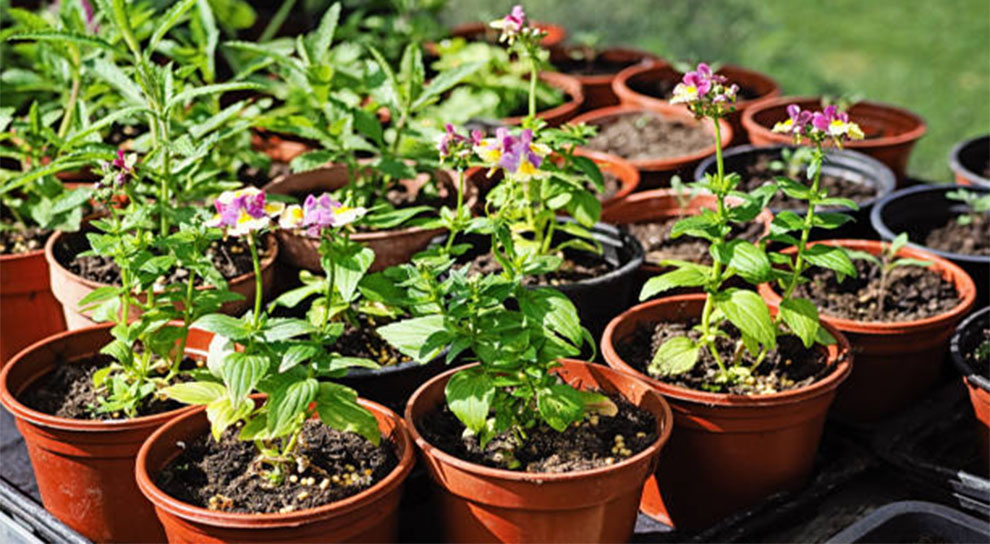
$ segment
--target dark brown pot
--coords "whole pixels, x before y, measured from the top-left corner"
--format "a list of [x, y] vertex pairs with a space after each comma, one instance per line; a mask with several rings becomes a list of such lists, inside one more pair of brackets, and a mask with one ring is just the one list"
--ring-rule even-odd
[[398, 507], [404, 484], [415, 462], [412, 443], [402, 420], [397, 414], [380, 405], [360, 398], [359, 403], [376, 416], [383, 438], [395, 444], [399, 463], [389, 475], [371, 487], [353, 496], [314, 508], [286, 513], [251, 514], [216, 511], [187, 504], [168, 495], [155, 485], [153, 478], [181, 452], [180, 443], [188, 443], [209, 432], [209, 424], [204, 407], [194, 409], [160, 428], [146, 440], [138, 453], [134, 473], [139, 490], [153, 504], [170, 543], [204, 544], [208, 543], [317, 542], [397, 542]]
[[[671, 177], [676, 174], [681, 175], [683, 179], [689, 180], [696, 165], [705, 158], [715, 153], [717, 145], [713, 144], [689, 155], [652, 159], [625, 159], [641, 172], [641, 186], [645, 188], [655, 188], [668, 185]], [[656, 109], [622, 105], [607, 107], [581, 114], [572, 120], [572, 124], [585, 123], [592, 125], [601, 125], [618, 116], [633, 113], [651, 113], [678, 120], [690, 124], [700, 124], [685, 108], [678, 109], [671, 106]], [[729, 146], [733, 139], [733, 133], [730, 125], [724, 120], [719, 120], [723, 149]], [[703, 124], [705, 130], [714, 135], [713, 125], [707, 119]], [[606, 151], [615, 154], [612, 150]]]
[[[926, 132], [927, 126], [923, 119], [909, 111], [889, 105], [863, 101], [855, 104], [848, 111], [850, 120], [859, 124], [867, 139], [847, 142], [844, 146], [871, 156], [890, 167], [901, 182], [906, 178], [906, 168], [910, 154], [915, 144]], [[772, 128], [776, 123], [787, 119], [786, 107], [791, 104], [797, 104], [804, 110], [821, 109], [821, 99], [817, 97], [779, 97], [760, 102], [747, 109], [742, 115], [742, 123], [753, 145], [792, 144], [793, 140], [790, 135], [773, 133]]]
[[641, 506], [643, 512], [664, 522], [671, 522], [679, 529], [695, 529], [705, 527], [726, 516], [776, 493], [800, 488], [811, 473], [828, 409], [838, 385], [848, 376], [851, 369], [851, 356], [848, 343], [839, 331], [824, 324], [839, 343], [827, 347], [828, 363], [836, 368], [829, 375], [807, 387], [775, 394], [747, 396], [703, 392], [667, 384], [641, 373], [620, 358], [615, 347], [641, 324], [683, 321], [700, 316], [706, 298], [702, 293], [661, 298], [638, 305], [617, 317], [609, 324], [602, 339], [602, 352], [609, 366], [635, 375], [649, 384], [670, 402], [675, 418], [675, 428], [668, 447], [660, 461], [654, 484], [648, 484]]
[[[444, 229], [429, 229], [421, 227], [405, 227], [387, 230], [354, 233], [351, 240], [365, 244], [375, 252], [375, 259], [369, 271], [374, 272], [407, 262], [416, 253], [426, 247], [433, 238], [443, 233]], [[282, 195], [305, 194], [318, 194], [340, 189], [351, 181], [346, 165], [334, 164], [305, 172], [280, 176], [264, 187], [268, 193]], [[319, 253], [320, 240], [280, 228], [277, 233], [281, 246], [281, 258], [291, 266], [318, 272], [322, 271]], [[477, 198], [477, 193], [469, 178], [466, 182], [465, 206], [471, 210]], [[438, 180], [453, 191], [455, 178], [449, 171], [438, 170]], [[403, 181], [412, 190], [417, 190], [425, 184], [425, 179]]]
[[[613, 91], [622, 104], [657, 109], [671, 106], [668, 101], [646, 93], [645, 86], [662, 81], [672, 82], [672, 87], [683, 78], [683, 74], [667, 63], [660, 64], [635, 66], [628, 68], [619, 73], [613, 83]], [[782, 92], [777, 82], [765, 74], [735, 66], [724, 66], [717, 71], [731, 82], [757, 93], [757, 98], [735, 102], [736, 109], [725, 118], [732, 126], [736, 143], [744, 143], [748, 141], [748, 135], [741, 122], [742, 113], [759, 101], [779, 96]]]
[[[566, 101], [562, 104], [549, 109], [537, 112], [536, 117], [545, 120], [550, 127], [557, 127], [574, 118], [578, 113], [585, 99], [581, 83], [574, 77], [556, 72], [541, 72], [538, 78], [546, 83], [564, 92], [567, 96]], [[526, 116], [516, 116], [500, 119], [501, 124], [513, 126], [521, 125]]]
[[65, 330], [66, 325], [61, 306], [51, 292], [49, 280], [48, 264], [44, 256], [44, 250], [40, 249], [25, 254], [11, 255], [0, 255], [0, 367], [22, 349], [44, 338]]
[[252, 129], [251, 138], [252, 148], [256, 151], [263, 152], [273, 161], [287, 164], [300, 155], [318, 148], [318, 143], [292, 137], [288, 135], [279, 134], [257, 127]]
[[626, 69], [644, 64], [663, 63], [659, 57], [649, 52], [621, 47], [611, 47], [596, 52], [595, 59], [615, 67], [615, 72], [590, 75], [578, 73], [571, 73], [568, 69], [580, 70], [583, 60], [573, 60], [572, 53], [582, 53], [583, 49], [576, 46], [562, 46], [551, 49], [551, 62], [565, 73], [574, 77], [582, 84], [585, 100], [582, 111], [586, 111], [619, 104], [620, 100], [613, 90], [613, 83], [619, 73]]
[[433, 479], [442, 490], [440, 500], [447, 542], [626, 542], [632, 534], [643, 484], [654, 468], [659, 455], [671, 432], [671, 412], [666, 402], [645, 384], [629, 375], [598, 365], [566, 359], [556, 372], [567, 382], [582, 388], [595, 388], [621, 396], [636, 405], [651, 412], [656, 418], [658, 440], [644, 451], [611, 466], [585, 471], [565, 473], [529, 473], [491, 468], [464, 461], [433, 446], [417, 431], [415, 424], [444, 401], [444, 388], [451, 375], [462, 368], [450, 370], [432, 379], [417, 390], [406, 407], [405, 419]]
[[[874, 421], [908, 406], [934, 384], [940, 372], [949, 340], [956, 326], [974, 305], [976, 294], [974, 282], [961, 268], [947, 260], [925, 251], [905, 246], [898, 252], [897, 257], [925, 260], [933, 263], [930, 268], [955, 285], [962, 301], [949, 312], [932, 318], [905, 322], [862, 322], [821, 315], [821, 321], [841, 331], [848, 338], [856, 358], [856, 367], [850, 378], [839, 390], [834, 411], [854, 422]], [[880, 256], [883, 249], [881, 242], [872, 240], [831, 240], [818, 243], [867, 252]], [[780, 297], [771, 285], [765, 283], [759, 287], [760, 293], [770, 306], [779, 305]], [[783, 253], [792, 255], [796, 248], [787, 248]]]
[[[61, 418], [34, 410], [17, 400], [36, 380], [52, 371], [57, 363], [66, 363], [97, 352], [112, 340], [110, 323], [50, 336], [22, 351], [0, 372], [0, 402], [15, 418], [17, 427], [25, 441], [44, 507], [62, 522], [89, 539], [99, 542], [162, 542], [165, 536], [155, 516], [151, 503], [144, 499], [132, 477], [136, 454], [147, 436], [189, 408], [126, 420], [102, 421]], [[190, 356], [205, 359], [212, 333], [195, 330], [190, 332], [186, 352]]]
[[[85, 240], [83, 232], [69, 233], [57, 232], [49, 238], [45, 246], [44, 257], [48, 265], [51, 291], [60, 304], [69, 330], [76, 330], [97, 324], [90, 317], [92, 313], [79, 310], [79, 302], [93, 291], [107, 285], [75, 275], [63, 265], [59, 258], [68, 259], [89, 248], [89, 243]], [[253, 272], [249, 272], [228, 280], [229, 291], [243, 295], [243, 299], [224, 303], [221, 307], [221, 312], [230, 315], [240, 315], [252, 307], [255, 295], [255, 276]], [[278, 244], [275, 236], [268, 234], [266, 239], [272, 251], [261, 259], [263, 294], [264, 298], [268, 298], [274, 282], [274, 263], [279, 252]], [[130, 318], [134, 318], [140, 315], [140, 310], [132, 306]], [[196, 289], [208, 289], [212, 287], [203, 286]]]

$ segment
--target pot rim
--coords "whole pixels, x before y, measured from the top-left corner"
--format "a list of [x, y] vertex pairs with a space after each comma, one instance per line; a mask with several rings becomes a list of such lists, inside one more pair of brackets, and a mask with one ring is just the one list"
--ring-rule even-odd
[[[932, 261], [928, 269], [936, 272], [945, 271], [949, 273], [953, 284], [961, 301], [949, 311], [927, 318], [897, 322], [865, 322], [835, 317], [825, 314], [821, 314], [821, 319], [841, 330], [864, 334], [901, 334], [909, 332], [921, 332], [925, 329], [937, 327], [965, 315], [976, 302], [976, 286], [970, 276], [957, 265], [948, 260], [921, 249], [906, 246], [898, 252], [897, 256]], [[833, 239], [810, 242], [808, 247], [820, 244], [867, 251], [878, 255], [883, 250], [881, 241], [875, 240], [847, 239]], [[781, 298], [769, 283], [759, 285], [760, 295], [772, 306], [776, 306]], [[792, 254], [797, 250], [792, 246], [781, 251], [785, 254]]]
[[702, 293], [692, 293], [655, 299], [635, 305], [610, 321], [603, 334], [601, 342], [602, 353], [608, 365], [635, 375], [663, 394], [684, 401], [711, 406], [736, 407], [756, 407], [775, 406], [806, 401], [828, 393], [840, 385], [851, 374], [853, 354], [848, 340], [837, 328], [826, 322], [822, 322], [822, 326], [837, 339], [837, 344], [825, 346], [828, 359], [835, 369], [822, 379], [807, 386], [782, 392], [759, 395], [745, 395], [707, 392], [669, 384], [653, 378], [635, 369], [619, 356], [614, 346], [615, 330], [619, 324], [637, 313], [650, 310], [654, 307], [695, 301], [702, 302], [706, 295]]
[[[39, 411], [29, 407], [22, 403], [11, 389], [8, 383], [10, 371], [31, 352], [44, 349], [49, 345], [68, 337], [94, 334], [106, 330], [108, 334], [114, 323], [108, 322], [73, 330], [64, 331], [38, 341], [26, 347], [8, 361], [0, 372], [0, 403], [17, 418], [38, 426], [66, 431], [85, 432], [103, 432], [127, 430], [161, 425], [177, 415], [190, 410], [188, 406], [160, 413], [127, 419], [107, 420], [87, 420], [61, 417]], [[185, 352], [205, 356], [205, 351], [188, 347]], [[18, 394], [23, 393], [23, 388]]]
[[[617, 228], [610, 224], [598, 221], [591, 229], [593, 236], [596, 232], [601, 235], [611, 236], [617, 239], [623, 248], [629, 249], [631, 254], [627, 262], [603, 275], [562, 284], [554, 286], [565, 293], [569, 290], [578, 288], [579, 286], [590, 285], [607, 282], [633, 272], [642, 265], [645, 259], [645, 252], [638, 240], [625, 230]], [[572, 222], [573, 218], [562, 218]], [[549, 287], [541, 285], [536, 287]]]
[[[601, 56], [609, 53], [639, 57], [633, 64], [616, 72], [609, 74], [581, 75], [577, 74], [571, 74], [567, 72], [560, 72], [575, 78], [584, 85], [611, 85], [613, 81], [617, 78], [619, 74], [626, 70], [644, 65], [649, 66], [667, 62], [657, 55], [648, 51], [636, 48], [620, 46], [608, 46], [600, 49], [596, 49], [596, 56]], [[578, 47], [575, 45], [556, 46], [557, 51], [565, 55], [570, 51]]]
[[[333, 518], [347, 513], [361, 506], [366, 500], [375, 496], [381, 496], [402, 484], [415, 463], [412, 444], [403, 419], [386, 407], [367, 399], [359, 398], [358, 402], [365, 408], [385, 416], [395, 422], [395, 437], [394, 446], [401, 451], [396, 467], [381, 480], [365, 490], [340, 500], [315, 507], [286, 513], [258, 513], [220, 512], [189, 504], [172, 497], [160, 489], [152, 480], [147, 467], [149, 451], [167, 431], [187, 420], [205, 415], [206, 406], [196, 407], [166, 423], [152, 433], [143, 444], [136, 457], [134, 474], [141, 492], [156, 508], [183, 520], [230, 529], [266, 529], [297, 526], [313, 521]], [[204, 432], [209, 432], [208, 420]]]
[[[673, 105], [670, 109], [654, 108], [621, 104], [614, 106], [609, 106], [593, 110], [580, 114], [570, 121], [571, 124], [586, 123], [591, 124], [596, 121], [633, 113], [646, 113], [678, 121], [698, 123], [692, 115], [675, 110]], [[716, 144], [714, 143], [698, 151], [690, 154], [660, 158], [638, 159], [624, 159], [639, 170], [653, 171], [667, 171], [675, 168], [679, 165], [702, 160], [716, 152]], [[722, 137], [722, 149], [726, 149], [732, 141], [734, 134], [730, 124], [724, 119], [719, 119], [719, 125]], [[711, 136], [714, 132], [714, 125], [704, 122], [699, 125]]]
[[[575, 77], [564, 73], [548, 71], [541, 71], [538, 75], [539, 79], [568, 95], [570, 99], [565, 101], [561, 104], [548, 109], [536, 112], [536, 118], [543, 119], [566, 116], [570, 113], [576, 112], [585, 101], [585, 96], [582, 83]], [[512, 116], [498, 120], [502, 124], [510, 126], [519, 126], [527, 116]]]
[[[855, 161], [874, 171], [878, 175], [865, 177], [873, 182], [872, 185], [875, 190], [875, 195], [859, 203], [860, 209], [869, 208], [893, 192], [896, 188], [896, 177], [893, 172], [888, 166], [874, 158], [861, 152], [849, 149], [827, 148], [826, 153], [826, 161], [823, 165], [823, 174], [825, 167], [847, 171], [852, 171], [851, 165], [834, 162], [828, 163], [828, 157], [833, 156], [850, 162]], [[797, 149], [803, 146], [779, 143], [766, 146], [759, 146], [748, 144], [733, 146], [723, 152], [723, 158], [770, 152], [785, 149]], [[715, 157], [708, 157], [697, 166], [693, 174], [696, 180], [703, 178], [706, 170], [716, 161]], [[784, 211], [803, 211], [807, 208], [769, 208], [775, 212]], [[832, 210], [850, 210], [841, 206], [821, 207], [822, 211]]]
[[[632, 78], [653, 70], [669, 68], [677, 73], [681, 73], [668, 62], [664, 61], [662, 63], [634, 65], [627, 68], [618, 73], [612, 83], [613, 91], [621, 99], [625, 96], [634, 96], [639, 100], [646, 101], [655, 101], [656, 103], [669, 105], [669, 101], [637, 92], [628, 85], [628, 81]], [[761, 80], [773, 88], [768, 92], [755, 98], [747, 100], [736, 101], [736, 111], [741, 111], [759, 102], [780, 96], [781, 88], [778, 82], [767, 74], [735, 65], [723, 65], [716, 73], [726, 69], [731, 72], [751, 78]], [[738, 81], [730, 81], [730, 83], [738, 83]]]
[[627, 160], [613, 154], [584, 148], [578, 148], [574, 150], [575, 155], [589, 158], [602, 170], [611, 172], [620, 181], [620, 188], [613, 196], [601, 203], [603, 209], [616, 204], [636, 191], [641, 181], [641, 176], [639, 170]]
[[[931, 185], [923, 184], [894, 191], [876, 202], [871, 211], [870, 218], [871, 225], [881, 238], [888, 241], [893, 240], [896, 236], [886, 224], [883, 217], [883, 212], [890, 203], [900, 198], [924, 192], [947, 192], [951, 190], [963, 189], [969, 191], [986, 192], [990, 193], [990, 187], [970, 186], [955, 184]], [[931, 248], [909, 241], [905, 246], [911, 248], [928, 252], [947, 260], [976, 264], [990, 264], [990, 256], [982, 256], [948, 252]]]
[[[82, 230], [69, 233], [62, 231], [55, 231], [48, 239], [43, 250], [45, 258], [51, 268], [58, 271], [60, 275], [71, 278], [75, 282], [83, 285], [93, 290], [110, 285], [85, 278], [72, 272], [62, 265], [54, 255], [54, 248], [57, 241], [69, 234], [82, 234]], [[272, 266], [278, 256], [279, 248], [277, 237], [274, 233], [269, 232], [264, 235], [271, 245], [272, 249], [271, 253], [260, 261], [262, 274]], [[254, 272], [251, 271], [226, 280], [229, 285], [245, 283], [253, 278]], [[196, 287], [196, 291], [214, 289], [209, 284]]]
[[[527, 472], [489, 467], [464, 460], [444, 451], [428, 441], [419, 433], [412, 416], [412, 407], [425, 391], [436, 382], [448, 380], [454, 373], [480, 365], [478, 362], [449, 369], [425, 382], [419, 386], [406, 403], [404, 419], [416, 445], [425, 456], [437, 458], [444, 463], [481, 477], [506, 481], [552, 483], [584, 479], [593, 477], [637, 464], [656, 454], [668, 441], [674, 424], [673, 413], [669, 404], [664, 397], [651, 388], [648, 383], [644, 383], [649, 394], [654, 394], [659, 401], [663, 412], [662, 428], [656, 440], [646, 448], [638, 453], [612, 465], [585, 470], [560, 473]], [[637, 382], [643, 383], [639, 377], [621, 370], [601, 365], [596, 366]], [[594, 365], [596, 364], [568, 358], [564, 358], [559, 361], [565, 365], [571, 364]]]
[[[0, 254], [0, 264], [11, 262], [20, 259], [26, 260], [31, 258], [44, 257], [45, 251], [45, 247], [44, 247], [27, 252], [12, 254]], [[56, 233], [57, 231], [50, 233], [45, 243], [46, 247], [48, 242]]]
[[960, 372], [968, 383], [985, 391], [990, 391], [990, 381], [974, 369], [970, 363], [965, 359], [960, 343], [965, 330], [981, 321], [990, 319], [990, 305], [975, 312], [970, 315], [958, 325], [950, 340], [950, 351], [951, 357], [956, 367]]
[[[923, 118], [906, 109], [896, 106], [878, 102], [864, 100], [852, 105], [850, 109], [857, 107], [869, 108], [875, 111], [884, 111], [908, 120], [915, 126], [911, 129], [892, 136], [883, 136], [878, 138], [850, 141], [843, 144], [847, 148], [856, 149], [860, 148], [864, 149], [886, 147], [910, 143], [920, 139], [927, 131], [927, 125]], [[757, 122], [754, 118], [757, 114], [770, 109], [784, 107], [793, 103], [812, 102], [820, 104], [821, 96], [780, 96], [763, 100], [744, 111], [742, 117], [742, 123], [747, 132], [751, 134], [756, 133], [772, 141], [783, 143], [791, 141], [791, 137], [784, 134], [773, 133], [771, 127], [767, 127]]]
[[950, 168], [955, 174], [960, 174], [976, 186], [990, 187], [990, 180], [962, 164], [960, 157], [962, 151], [969, 146], [975, 144], [981, 140], [987, 140], [990, 144], [990, 134], [986, 134], [961, 141], [954, 145], [949, 154], [948, 159]]
[[[545, 47], [549, 47], [560, 44], [567, 36], [567, 30], [561, 25], [543, 21], [529, 21], [532, 26], [539, 29], [547, 34], [541, 41], [541, 46]], [[449, 35], [440, 40], [459, 37], [469, 39], [479, 33], [483, 34], [490, 29], [489, 23], [482, 21], [470, 21], [455, 25], [450, 31]]]

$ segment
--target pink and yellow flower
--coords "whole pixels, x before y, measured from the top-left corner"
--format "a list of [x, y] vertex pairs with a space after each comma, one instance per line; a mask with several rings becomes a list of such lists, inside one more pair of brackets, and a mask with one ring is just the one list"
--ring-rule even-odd
[[278, 216], [285, 208], [285, 204], [278, 202], [267, 202], [267, 196], [265, 192], [253, 187], [247, 187], [237, 190], [224, 192], [215, 200], [214, 205], [217, 212], [207, 225], [213, 227], [225, 229], [228, 234], [236, 236], [243, 236], [250, 233], [260, 231], [270, 226], [272, 217]]
[[480, 144], [475, 147], [475, 151], [484, 163], [490, 165], [492, 173], [499, 168], [503, 169], [507, 177], [512, 177], [516, 179], [525, 179], [541, 176], [545, 173], [539, 169], [545, 157], [551, 153], [551, 149], [544, 144], [533, 142], [533, 132], [528, 129], [522, 131], [519, 136], [511, 136], [506, 128], [500, 128], [496, 133], [496, 137], [481, 140]]
[[283, 211], [279, 221], [280, 227], [286, 229], [307, 229], [307, 234], [313, 237], [319, 237], [321, 229], [330, 228], [340, 228], [357, 221], [367, 213], [366, 208], [346, 206], [334, 199], [329, 194], [325, 193], [318, 197], [313, 195], [309, 195], [302, 206], [296, 205], [289, 206]]
[[501, 31], [499, 42], [506, 42], [511, 45], [515, 41], [516, 37], [522, 33], [527, 25], [527, 18], [524, 10], [521, 5], [515, 5], [509, 14], [502, 18], [489, 23], [490, 27]]

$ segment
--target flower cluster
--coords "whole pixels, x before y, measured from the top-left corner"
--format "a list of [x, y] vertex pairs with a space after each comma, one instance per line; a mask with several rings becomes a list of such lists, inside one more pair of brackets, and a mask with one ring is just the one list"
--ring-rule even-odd
[[265, 192], [253, 187], [248, 187], [236, 190], [223, 192], [215, 201], [216, 215], [206, 224], [211, 227], [224, 228], [229, 235], [240, 236], [263, 230], [271, 225], [271, 218], [277, 216], [283, 212], [285, 205], [279, 202], [267, 202], [267, 196]]
[[323, 228], [339, 228], [355, 222], [366, 214], [367, 210], [362, 207], [349, 207], [333, 199], [329, 194], [325, 193], [320, 196], [309, 195], [302, 206], [296, 205], [290, 205], [282, 212], [279, 222], [280, 229], [294, 229], [307, 228], [307, 234], [313, 237], [318, 237]]
[[453, 163], [454, 165], [463, 167], [470, 156], [474, 147], [481, 144], [483, 133], [479, 130], [472, 131], [468, 137], [457, 132], [452, 124], [448, 123], [445, 126], [445, 133], [440, 137], [437, 147], [441, 162], [446, 163]]
[[521, 5], [515, 5], [509, 14], [500, 19], [491, 22], [488, 26], [501, 31], [499, 41], [511, 45], [520, 37], [536, 40], [542, 38], [543, 32], [530, 24], [523, 8]]
[[792, 104], [787, 107], [788, 119], [775, 124], [772, 130], [777, 133], [792, 134], [796, 142], [803, 136], [814, 142], [819, 142], [831, 139], [836, 145], [841, 146], [842, 142], [848, 140], [859, 140], [864, 138], [864, 134], [858, 124], [850, 121], [847, 113], [840, 111], [833, 105], [827, 106], [823, 111], [817, 112], [801, 109], [797, 104]]
[[525, 129], [517, 136], [512, 136], [506, 128], [501, 128], [496, 131], [496, 137], [483, 139], [474, 148], [475, 152], [483, 162], [491, 166], [491, 173], [500, 167], [507, 176], [517, 179], [527, 179], [541, 176], [540, 167], [545, 157], [551, 153], [551, 149], [542, 143], [533, 142], [533, 130]]
[[685, 74], [682, 80], [674, 89], [670, 104], [685, 104], [699, 118], [704, 116], [711, 117], [720, 117], [730, 111], [738, 93], [738, 86], [734, 84], [728, 85], [728, 81], [724, 76], [714, 73], [706, 63], [699, 63], [696, 69]]
[[134, 177], [135, 167], [137, 160], [136, 154], [125, 154], [124, 149], [118, 149], [116, 157], [111, 161], [101, 163], [104, 178], [98, 182], [96, 188], [99, 189], [111, 186], [121, 186]]

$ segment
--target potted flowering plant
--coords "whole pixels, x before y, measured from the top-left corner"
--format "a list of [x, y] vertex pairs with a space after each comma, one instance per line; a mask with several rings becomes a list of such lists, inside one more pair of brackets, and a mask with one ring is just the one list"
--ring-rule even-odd
[[[783, 177], [749, 192], [738, 191], [739, 174], [725, 172], [719, 150], [716, 172], [690, 185], [713, 194], [717, 205], [676, 222], [672, 236], [697, 236], [710, 242], [711, 266], [684, 261], [666, 261], [674, 269], [647, 281], [641, 293], [641, 299], [679, 287], [703, 287], [704, 294], [672, 296], [636, 306], [613, 320], [605, 331], [601, 345], [608, 365], [639, 374], [674, 403], [681, 417], [671, 442], [671, 456], [662, 459], [657, 474], [660, 496], [645, 494], [643, 508], [654, 516], [665, 512], [678, 528], [700, 527], [772, 493], [798, 487], [810, 473], [828, 408], [837, 387], [850, 373], [848, 344], [835, 328], [819, 321], [817, 308], [809, 299], [793, 295], [810, 265], [821, 266], [855, 275], [850, 260], [841, 249], [806, 245], [812, 228], [834, 229], [849, 219], [846, 215], [816, 211], [818, 206], [834, 203], [820, 185], [823, 140], [839, 140], [857, 129], [851, 122], [831, 133], [808, 129], [811, 113], [806, 111], [797, 130], [819, 143], [809, 169], [810, 187]], [[686, 76], [675, 92], [673, 102], [684, 103], [694, 115], [716, 122], [731, 111], [734, 93], [726, 78], [700, 68]], [[796, 260], [766, 250], [766, 244], [727, 239], [732, 225], [752, 222], [779, 189], [809, 203], [804, 218], [787, 211], [774, 216], [768, 239], [797, 245]], [[783, 299], [772, 310], [752, 288], [730, 287], [725, 282], [735, 275], [753, 286], [775, 278], [786, 286]]]
[[[411, 445], [398, 415], [372, 402], [358, 399], [355, 391], [330, 380], [353, 366], [374, 363], [338, 354], [328, 340], [340, 335], [342, 324], [331, 319], [334, 293], [349, 297], [372, 258], [366, 248], [356, 248], [336, 233], [365, 211], [338, 206], [310, 206], [308, 210], [268, 201], [264, 192], [223, 193], [216, 201], [217, 213], [209, 224], [246, 240], [255, 270], [260, 268], [258, 236], [272, 227], [272, 216], [280, 215], [280, 224], [288, 228], [307, 227], [318, 231], [327, 249], [328, 271], [339, 273], [329, 278], [320, 322], [273, 316], [263, 309], [261, 289], [256, 288], [253, 309], [238, 318], [216, 313], [201, 317], [195, 325], [215, 333], [205, 370], [192, 381], [174, 385], [162, 391], [168, 398], [203, 407], [163, 427], [145, 443], [137, 459], [137, 480], [142, 492], [154, 503], [170, 540], [196, 539], [207, 533], [212, 538], [245, 541], [299, 540], [316, 531], [327, 540], [394, 540], [396, 509], [403, 482], [413, 464]], [[212, 459], [233, 457], [239, 460], [202, 472], [197, 466]], [[359, 521], [374, 516], [374, 526]]]

